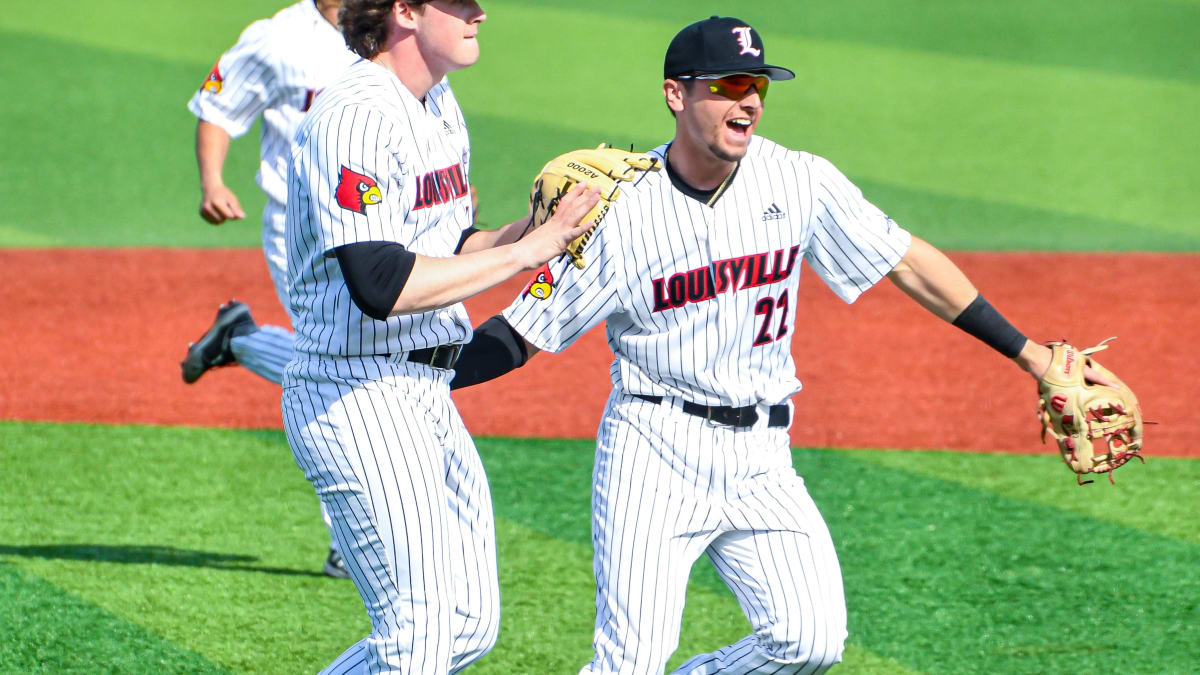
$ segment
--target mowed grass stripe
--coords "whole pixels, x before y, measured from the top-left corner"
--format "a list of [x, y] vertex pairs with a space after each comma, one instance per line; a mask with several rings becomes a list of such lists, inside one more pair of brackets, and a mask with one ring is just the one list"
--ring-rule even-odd
[[[41, 45], [47, 40], [116, 53], [151, 57], [156, 60], [205, 67], [202, 78], [220, 53], [232, 45], [241, 31], [252, 21], [270, 16], [292, 2], [288, 0], [219, 0], [203, 4], [176, 0], [151, 11], [142, 0], [106, 0], [102, 4], [83, 0], [64, 0], [53, 7], [42, 3], [27, 3], [12, 7], [0, 17], [0, 29], [32, 38]], [[142, 83], [125, 83], [116, 91], [130, 91]]]
[[[851, 175], [867, 198], [908, 229], [945, 250], [1056, 251], [1200, 251], [1200, 226], [1190, 231], [1178, 224], [1131, 226], [1125, 222], [1088, 215], [1078, 215], [1046, 208], [1033, 208], [1010, 203], [901, 186], [889, 181]], [[512, 219], [525, 208], [525, 193], [503, 188], [514, 183], [514, 177], [526, 176], [532, 181], [544, 160], [528, 152], [528, 138], [536, 138], [548, 148], [583, 147], [602, 142], [649, 149], [670, 138], [670, 130], [655, 138], [635, 128], [619, 132], [592, 132], [540, 122], [514, 120], [510, 117], [483, 113], [472, 115], [473, 151], [480, 158], [473, 163], [472, 174], [481, 196], [481, 219], [485, 227], [499, 225]]]
[[[590, 543], [565, 540], [524, 527], [504, 517], [496, 518], [503, 608], [501, 638], [496, 650], [471, 671], [504, 675], [512, 673], [574, 673], [590, 659], [594, 616], [594, 584]], [[668, 663], [667, 673], [695, 654], [709, 652], [741, 639], [751, 630], [734, 597], [724, 588], [693, 581], [688, 590], [679, 647]], [[857, 675], [903, 675], [916, 672], [853, 644], [848, 647], [840, 671]], [[494, 458], [491, 440], [481, 442], [480, 447], [489, 459]], [[506, 495], [496, 490], [496, 500], [506, 500]], [[532, 670], [529, 664], [540, 664], [540, 668]], [[703, 561], [696, 567], [710, 567]]]
[[[36, 74], [14, 69], [13, 77], [27, 82], [30, 99], [8, 99], [0, 105], [22, 142], [14, 144], [0, 168], [8, 179], [3, 184], [16, 195], [0, 233], [0, 243], [11, 246], [145, 245], [258, 246], [257, 217], [213, 229], [194, 215], [196, 194], [189, 153], [192, 118], [182, 107], [192, 85], [183, 68], [103, 51], [87, 50], [72, 53], [65, 48], [49, 52], [63, 59], [62, 75], [76, 95], [64, 102], [53, 91], [35, 85]], [[859, 181], [869, 197], [901, 222], [937, 244], [950, 248], [1034, 249], [1060, 247], [1102, 250], [1200, 250], [1200, 231], [1192, 236], [1149, 228], [1131, 229], [1124, 223], [911, 189], [869, 179]], [[664, 127], [656, 137], [641, 126], [606, 134], [480, 112], [472, 116], [475, 141], [475, 181], [481, 186], [483, 222], [495, 225], [513, 218], [524, 209], [524, 190], [512, 189], [521, 176], [533, 176], [545, 156], [560, 149], [605, 141], [648, 147], [662, 141], [670, 132]], [[133, 73], [147, 85], [129, 93], [131, 105], [148, 121], [135, 127], [119, 124], [120, 109], [109, 110], [104, 134], [67, 120], [86, 118], [90, 109], [110, 96], [111, 82]], [[255, 146], [252, 136], [233, 146], [227, 174], [250, 214], [262, 206], [262, 194], [253, 183]], [[84, 146], [106, 161], [106, 170], [90, 170], [73, 159]], [[68, 199], [42, 198], [48, 176], [52, 176]], [[39, 112], [52, 105], [73, 107], [70, 116], [47, 119]], [[89, 62], [95, 71], [89, 75], [66, 67], [67, 62]], [[0, 49], [34, 49], [17, 38]], [[530, 153], [528, 142], [533, 137], [544, 149], [543, 154]]]
[[[910, 667], [929, 672], [1101, 672], [1119, 662], [1118, 670], [1136, 672], [1181, 672], [1200, 655], [1200, 649], [1181, 652], [1171, 644], [1200, 644], [1200, 629], [1189, 626], [1200, 613], [1200, 581], [1185, 581], [1188, 567], [1200, 563], [1200, 547], [1074, 513], [874, 464], [842, 452], [797, 450], [795, 462], [828, 521], [843, 563], [850, 616], [851, 643]], [[547, 506], [496, 499], [497, 513], [552, 535], [579, 541], [587, 534], [589, 442], [487, 440], [481, 443], [496, 495], [539, 493]], [[1118, 655], [1091, 643], [1064, 644], [1057, 626], [1068, 625], [1084, 634], [1103, 634], [1119, 616], [1123, 625], [1157, 635]], [[716, 591], [723, 587], [709, 565], [701, 563], [693, 572], [693, 584]], [[970, 455], [981, 459], [991, 473], [1008, 470], [1006, 455]], [[1179, 509], [1194, 513], [1198, 499], [1188, 494]], [[1137, 510], [1154, 511], [1157, 500], [1148, 498]], [[1161, 501], [1170, 503], [1180, 495], [1165, 494]], [[879, 453], [906, 458], [911, 453]]]
[[[770, 34], [769, 58], [799, 70], [798, 80], [774, 85], [760, 132], [786, 144], [826, 155], [851, 176], [951, 195], [974, 198], [1183, 233], [1200, 232], [1195, 196], [1200, 186], [1195, 156], [1180, 139], [1200, 139], [1200, 120], [1191, 112], [1200, 106], [1200, 88], [1191, 83], [1149, 80], [1118, 74]], [[642, 21], [632, 25], [621, 13], [601, 17], [564, 8], [518, 6], [488, 20], [495, 53], [453, 78], [469, 115], [480, 112], [546, 122], [569, 119], [573, 126], [601, 135], [643, 130], [662, 141], [670, 137], [671, 123], [660, 96], [662, 47], [678, 27], [676, 22]], [[600, 44], [620, 35], [623, 63], [611, 79], [562, 78], [547, 88], [544, 77], [521, 78], [512, 73], [545, 71], [545, 63], [580, 50], [580, 36], [592, 36]], [[552, 24], [557, 30], [531, 46], [524, 37], [529, 25]]]
[[[2, 423], [0, 440], [25, 470], [15, 488], [0, 497], [0, 526], [11, 535], [0, 559], [234, 670], [275, 668], [284, 673], [330, 658], [364, 632], [366, 623], [352, 588], [314, 575], [325, 545], [312, 494], [294, 466], [279, 432]], [[850, 609], [851, 644], [862, 661], [932, 672], [969, 672], [985, 663], [1002, 672], [1072, 672], [1070, 668], [1115, 665], [1136, 672], [1142, 663], [1165, 673], [1199, 654], [1167, 646], [1197, 644], [1194, 599], [1199, 591], [1186, 572], [1200, 562], [1196, 545], [1109, 524], [1100, 538], [1080, 537], [1105, 525], [1092, 518], [886, 467], [837, 451], [797, 451], [797, 464], [831, 525], [843, 561]], [[506, 599], [518, 598], [495, 662], [498, 669], [541, 649], [553, 661], [554, 646], [528, 639], [552, 626], [582, 626], [562, 638], [586, 654], [592, 609], [588, 536], [591, 442], [479, 440], [495, 494]], [[693, 604], [683, 635], [687, 652], [713, 648], [745, 631], [745, 624], [709, 565], [700, 563], [693, 576]], [[1117, 654], [1062, 647], [1058, 629], [1064, 624], [1099, 633], [1116, 620], [1147, 637]], [[1139, 573], [1137, 584], [1120, 583], [1131, 570]], [[278, 642], [296, 643], [285, 653], [276, 652]], [[560, 598], [563, 593], [579, 598], [573, 605]]]
[[[865, 648], [929, 672], [970, 673], [1189, 672], [1200, 659], [1200, 582], [1190, 570], [1200, 563], [1200, 546], [1056, 508], [874, 464], [839, 451], [801, 451], [796, 462], [830, 525], [844, 566], [852, 632]], [[1174, 497], [1167, 495], [1129, 507], [1153, 511]], [[1105, 639], [1114, 632], [1140, 636], [1136, 642]], [[987, 473], [1012, 469], [1001, 460], [984, 469]]]
[[[785, 143], [829, 156], [900, 221], [942, 245], [966, 248], [1085, 248], [1091, 250], [1200, 250], [1200, 171], [1188, 149], [1200, 136], [1200, 119], [1190, 113], [1200, 104], [1200, 90], [1194, 84], [1016, 62], [771, 33], [786, 20], [767, 20], [772, 56], [797, 68], [802, 78], [775, 86], [761, 132]], [[237, 35], [226, 21], [195, 20], [179, 50], [209, 34], [203, 57], [187, 63], [45, 39], [15, 27], [4, 33], [0, 73], [25, 95], [4, 100], [0, 109], [15, 142], [0, 167], [10, 208], [0, 225], [4, 245], [256, 245], [262, 196], [253, 182], [256, 131], [236, 144], [226, 173], [252, 217], [220, 228], [209, 227], [196, 216], [198, 192], [191, 149], [194, 120], [183, 107], [213, 60]], [[670, 137], [671, 125], [659, 94], [662, 44], [678, 27], [676, 20], [633, 21], [618, 12], [605, 17], [567, 9], [517, 4], [498, 9], [486, 25], [481, 63], [453, 76], [475, 138], [474, 180], [481, 186], [484, 218], [496, 224], [521, 214], [529, 179], [545, 159], [567, 148], [603, 141], [650, 146]], [[594, 54], [617, 49], [623, 57], [598, 80], [571, 76], [572, 53]], [[132, 12], [121, 17], [133, 27], [149, 21], [150, 14]], [[548, 26], [537, 42], [526, 39], [529, 26]], [[508, 172], [488, 166], [511, 166], [515, 160], [527, 169]], [[145, 41], [165, 40], [160, 28], [152, 28]], [[23, 55], [40, 51], [48, 55], [32, 64]]]
[[[260, 246], [262, 193], [254, 184], [258, 155], [256, 131], [232, 147], [225, 171], [248, 214], [247, 220], [213, 228], [197, 216], [200, 195], [193, 151], [195, 120], [185, 105], [208, 69], [59, 42], [48, 44], [45, 39], [0, 31], [0, 78], [23, 94], [0, 99], [0, 117], [4, 122], [6, 145], [0, 164], [0, 194], [9, 206], [0, 220], [0, 245], [112, 246], [143, 245], [204, 246]], [[26, 58], [30, 53], [43, 53], [35, 62]], [[10, 240], [4, 231], [19, 233]]]
[[0, 560], [36, 576], [119, 617], [139, 625], [230, 670], [287, 673], [306, 672], [320, 659], [330, 660], [369, 630], [361, 602], [352, 586], [320, 575], [328, 540], [320, 519], [316, 496], [296, 466], [280, 432], [229, 432], [200, 429], [1, 423], [0, 445], [22, 470], [14, 486], [0, 494], [0, 531], [7, 533]]
[[[631, 25], [653, 20], [675, 28], [712, 14], [736, 14], [770, 36], [780, 35], [842, 41], [1027, 63], [1109, 71], [1150, 78], [1200, 82], [1200, 52], [1195, 51], [1193, 38], [1200, 23], [1200, 6], [1190, 0], [1145, 0], [1135, 3], [1082, 0], [1016, 0], [1001, 4], [983, 4], [969, 0], [945, 0], [935, 3], [906, 2], [899, 12], [893, 0], [847, 0], [837, 3], [749, 3], [734, 9], [721, 0], [660, 0], [651, 4], [635, 0], [618, 0], [604, 4], [604, 9], [571, 8], [589, 14], [590, 21], [618, 16]], [[250, 20], [269, 16], [288, 3], [282, 0], [224, 0], [213, 3], [172, 3], [169, 12], [147, 12], [140, 0], [110, 0], [102, 5], [82, 0], [66, 0], [53, 6], [27, 2], [0, 16], [0, 28], [62, 40], [176, 60], [212, 61], [214, 45], [223, 49]], [[490, 13], [489, 23], [501, 20], [514, 8], [542, 13], [563, 7], [554, 0], [511, 0], [483, 5]]]
[[[234, 672], [303, 673], [328, 662], [369, 630], [353, 585], [318, 575], [326, 541], [313, 493], [293, 462], [280, 432], [0, 422], [0, 445], [22, 470], [0, 497], [0, 527], [7, 535], [0, 547], [0, 566], [9, 564], [20, 579], [40, 579], [58, 589], [13, 581], [0, 594], [0, 605], [28, 606], [27, 595], [42, 597], [46, 627], [14, 623], [9, 646], [0, 637], [0, 654], [24, 639], [44, 646], [43, 651], [60, 652], [62, 644], [37, 635], [54, 633], [53, 616], [73, 617], [72, 603], [153, 633], [153, 639], [139, 636], [129, 627], [122, 647], [94, 646], [96, 673], [112, 669], [121, 672], [164, 672], [156, 660], [141, 667], [131, 661], [154, 651], [154, 641], [170, 641]], [[589, 538], [564, 539], [539, 532], [501, 515], [497, 523], [505, 610], [501, 644], [480, 666], [481, 672], [575, 672], [589, 656], [595, 603]], [[691, 652], [716, 648], [747, 632], [747, 625], [731, 596], [721, 588], [699, 587], [690, 594], [686, 634], [677, 661]], [[848, 673], [901, 672], [896, 665], [859, 649], [850, 651]], [[497, 504], [540, 503], [547, 512], [566, 510], [535, 493], [496, 490]], [[576, 442], [570, 449], [590, 462], [589, 448]], [[100, 638], [87, 631], [73, 634], [86, 645]], [[480, 441], [490, 464], [494, 441]], [[72, 653], [50, 654], [43, 658], [69, 660]], [[586, 505], [578, 513], [587, 528]], [[556, 469], [544, 464], [543, 476]]]
[[[1137, 2], [1097, 2], [1093, 0], [1014, 0], [1003, 3], [980, 3], [974, 0], [949, 0], [898, 3], [894, 0], [845, 0], [835, 3], [742, 3], [734, 7], [722, 0], [661, 0], [650, 4], [639, 0], [616, 0], [600, 6], [579, 6], [596, 20], [615, 16], [658, 21], [677, 28], [713, 14], [736, 15], [766, 34], [768, 46], [774, 44], [772, 36], [789, 36], [848, 42], [969, 57], [1112, 72], [1148, 78], [1200, 82], [1200, 52], [1194, 49], [1194, 37], [1200, 24], [1200, 6], [1193, 0], [1144, 0]], [[519, 4], [542, 11], [563, 7], [557, 0], [516, 0]]]
[[117, 617], [93, 604], [67, 593], [28, 573], [22, 572], [7, 564], [0, 563], [0, 673], [225, 673], [230, 672], [197, 655], [167, 641], [141, 626]]
[[1090, 517], [1110, 524], [1175, 538], [1195, 546], [1200, 546], [1200, 520], [1196, 516], [1200, 501], [1200, 459], [1154, 457], [1152, 445], [1145, 465], [1135, 460], [1114, 474], [1115, 484], [1111, 485], [1105, 475], [1094, 476], [1094, 484], [1080, 486], [1051, 446], [1045, 455], [994, 455], [940, 451], [879, 452], [871, 450], [838, 452], [863, 462], [962, 485], [974, 490], [985, 490], [1007, 498], [1026, 501]]

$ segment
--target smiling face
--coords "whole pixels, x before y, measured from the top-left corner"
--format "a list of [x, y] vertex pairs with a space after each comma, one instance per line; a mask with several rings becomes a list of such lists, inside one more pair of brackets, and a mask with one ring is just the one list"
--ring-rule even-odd
[[763, 103], [756, 87], [751, 86], [741, 98], [732, 100], [711, 91], [705, 80], [666, 80], [664, 87], [668, 105], [676, 116], [676, 143], [683, 143], [700, 157], [707, 157], [716, 162], [726, 163], [738, 161], [745, 155], [749, 141], [755, 130], [763, 112]]
[[445, 74], [474, 64], [479, 57], [479, 47], [476, 38], [480, 24], [486, 19], [486, 15], [476, 0], [434, 0], [420, 6], [413, 14], [416, 30], [417, 43], [420, 53], [431, 72]]

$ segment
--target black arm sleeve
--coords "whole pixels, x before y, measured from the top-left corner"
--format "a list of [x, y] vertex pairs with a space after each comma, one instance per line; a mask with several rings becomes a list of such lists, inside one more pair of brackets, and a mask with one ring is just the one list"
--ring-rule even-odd
[[980, 294], [953, 320], [953, 325], [976, 337], [1009, 358], [1017, 356], [1026, 342], [1026, 337], [1018, 331]]
[[454, 368], [456, 373], [449, 386], [452, 390], [474, 385], [493, 379], [524, 365], [529, 359], [524, 338], [500, 315], [496, 315], [475, 328], [472, 340], [464, 346]]
[[370, 242], [358, 242], [337, 247], [335, 253], [352, 300], [365, 315], [380, 321], [385, 321], [394, 308], [400, 293], [408, 279], [415, 261], [415, 255], [396, 242], [374, 241]]
[[456, 255], [460, 253], [468, 238], [479, 231], [478, 229], [472, 226], [462, 231], [459, 241], [454, 252]]

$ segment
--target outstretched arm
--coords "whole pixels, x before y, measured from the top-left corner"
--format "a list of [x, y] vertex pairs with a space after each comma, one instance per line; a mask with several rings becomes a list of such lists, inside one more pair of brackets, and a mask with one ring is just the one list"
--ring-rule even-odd
[[1036, 378], [1046, 371], [1051, 359], [1051, 349], [1028, 339], [1018, 331], [984, 299], [963, 272], [942, 251], [914, 235], [910, 248], [887, 277], [898, 287], [933, 314], [973, 335], [1014, 361], [1020, 367]]

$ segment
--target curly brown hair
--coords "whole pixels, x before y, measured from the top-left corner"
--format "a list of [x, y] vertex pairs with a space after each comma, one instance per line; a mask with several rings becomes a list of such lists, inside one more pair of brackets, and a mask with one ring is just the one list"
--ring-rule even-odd
[[343, 0], [338, 13], [338, 21], [348, 46], [357, 54], [366, 59], [371, 59], [379, 53], [387, 37], [387, 19], [397, 1], [416, 7], [432, 0]]

